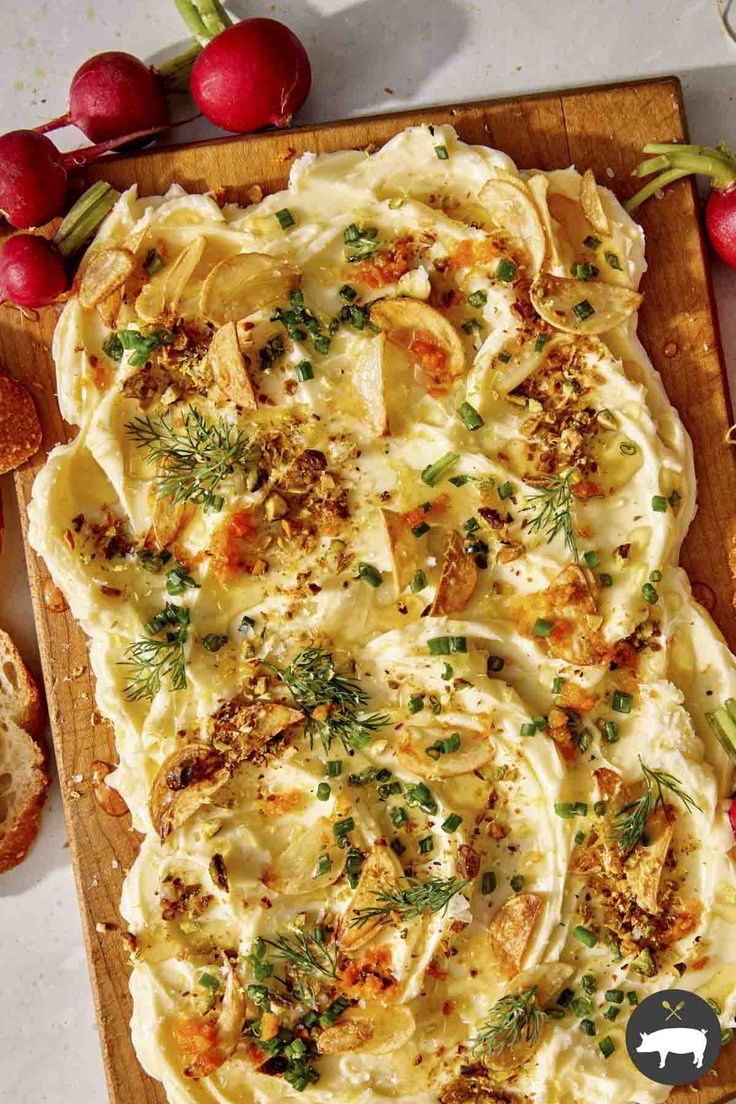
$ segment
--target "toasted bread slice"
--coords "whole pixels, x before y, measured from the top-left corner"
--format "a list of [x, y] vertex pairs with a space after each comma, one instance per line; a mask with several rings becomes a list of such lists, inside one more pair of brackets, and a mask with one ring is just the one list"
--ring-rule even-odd
[[42, 735], [44, 720], [44, 709], [37, 686], [10, 637], [0, 629], [0, 873], [17, 865], [26, 855], [36, 835], [49, 783]]
[[29, 391], [20, 383], [8, 375], [0, 374], [0, 474], [13, 470], [18, 467], [37, 452], [41, 442], [42, 434], [41, 426], [33, 399]]

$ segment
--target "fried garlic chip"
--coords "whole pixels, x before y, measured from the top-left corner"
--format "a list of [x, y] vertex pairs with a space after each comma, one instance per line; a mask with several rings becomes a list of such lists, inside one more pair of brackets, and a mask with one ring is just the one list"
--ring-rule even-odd
[[475, 588], [478, 577], [478, 569], [472, 556], [465, 551], [463, 539], [454, 529], [450, 534], [447, 546], [442, 560], [439, 583], [431, 610], [431, 616], [448, 615], [462, 610], [468, 604]]
[[208, 803], [231, 777], [231, 770], [223, 755], [206, 743], [192, 743], [169, 756], [160, 766], [152, 785], [149, 801], [149, 809], [152, 822], [162, 841], [166, 839], [204, 804]]
[[135, 262], [133, 254], [126, 248], [111, 248], [97, 251], [91, 257], [84, 271], [79, 288], [79, 301], [81, 306], [86, 309], [94, 308], [122, 287], [134, 270]]
[[[332, 828], [332, 822], [326, 818], [320, 818], [309, 827], [300, 829], [296, 837], [263, 873], [262, 880], [268, 888], [281, 894], [297, 896], [316, 892], [334, 883], [341, 876], [346, 860], [346, 851], [337, 845]], [[328, 856], [330, 866], [323, 874], [316, 874], [322, 855]]]
[[529, 259], [529, 268], [532, 273], [538, 273], [543, 265], [547, 247], [545, 231], [539, 212], [527, 187], [521, 179], [494, 179], [488, 181], [481, 191], [479, 197], [481, 201], [488, 209], [495, 224], [511, 236], [515, 244], [520, 240]]
[[519, 973], [529, 944], [541, 912], [543, 904], [542, 896], [535, 893], [520, 893], [509, 898], [492, 917], [489, 928], [489, 938], [491, 949], [507, 977], [513, 977]]
[[317, 1050], [322, 1054], [364, 1053], [385, 1054], [397, 1050], [411, 1038], [416, 1026], [413, 1014], [407, 1005], [385, 1006], [377, 1002], [370, 1002], [361, 1007], [354, 1007], [347, 1010], [337, 1023], [323, 1031], [317, 1042]]
[[265, 254], [253, 253], [240, 253], [215, 265], [203, 283], [200, 298], [200, 311], [207, 320], [218, 326], [248, 317], [259, 310], [287, 300], [290, 292], [298, 286], [300, 277], [297, 269], [290, 263]]
[[421, 301], [406, 297], [397, 297], [377, 301], [371, 307], [371, 322], [384, 331], [389, 341], [406, 352], [435, 383], [447, 383], [459, 377], [465, 368], [465, 354], [462, 342], [454, 326], [436, 309]]
[[414, 577], [419, 564], [418, 555], [417, 540], [412, 534], [409, 524], [401, 513], [383, 508], [381, 513], [390, 549], [395, 583], [400, 592], [406, 588]]
[[622, 286], [592, 281], [585, 281], [541, 273], [530, 287], [530, 299], [537, 313], [551, 326], [566, 333], [593, 335], [605, 334], [625, 321], [635, 313], [644, 298], [640, 293]]
[[[407, 726], [405, 730], [406, 737], [397, 749], [397, 758], [409, 771], [427, 779], [442, 779], [470, 773], [487, 765], [492, 757], [492, 748], [487, 736], [475, 730], [453, 726], [423, 728]], [[435, 755], [438, 744], [456, 734], [460, 737], [458, 750]]]
[[389, 847], [383, 844], [377, 844], [373, 848], [362, 867], [357, 887], [350, 906], [341, 921], [341, 931], [339, 942], [341, 951], [352, 952], [371, 940], [382, 926], [380, 916], [371, 918], [362, 924], [354, 923], [358, 916], [359, 910], [376, 906], [377, 894], [398, 889], [403, 872], [401, 866]]
[[210, 344], [208, 352], [208, 360], [215, 382], [224, 396], [243, 409], [253, 411], [257, 409], [258, 404], [255, 391], [248, 370], [245, 358], [240, 348], [235, 322], [227, 322], [217, 331]]
[[580, 188], [580, 203], [586, 219], [591, 227], [596, 233], [607, 237], [610, 233], [610, 223], [602, 203], [599, 190], [593, 171], [589, 167], [583, 175]]

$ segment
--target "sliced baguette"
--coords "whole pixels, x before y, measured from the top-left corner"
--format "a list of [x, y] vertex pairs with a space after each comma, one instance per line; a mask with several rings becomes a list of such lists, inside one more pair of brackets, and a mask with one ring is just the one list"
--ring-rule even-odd
[[36, 836], [49, 783], [45, 751], [42, 741], [44, 709], [37, 686], [10, 637], [0, 629], [0, 873], [10, 869], [22, 861]]
[[0, 474], [13, 470], [18, 467], [37, 452], [42, 440], [42, 429], [33, 399], [29, 391], [11, 376], [0, 374]]

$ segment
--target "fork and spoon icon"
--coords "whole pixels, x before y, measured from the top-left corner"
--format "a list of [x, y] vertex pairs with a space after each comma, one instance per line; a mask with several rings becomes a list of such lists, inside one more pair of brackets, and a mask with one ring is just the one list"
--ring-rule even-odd
[[668, 1000], [662, 1000], [662, 1007], [668, 1011], [668, 1015], [666, 1017], [666, 1021], [669, 1021], [673, 1017], [682, 1022], [682, 1018], [679, 1014], [680, 1010], [684, 1007], [685, 1002], [681, 1001], [673, 1008]]

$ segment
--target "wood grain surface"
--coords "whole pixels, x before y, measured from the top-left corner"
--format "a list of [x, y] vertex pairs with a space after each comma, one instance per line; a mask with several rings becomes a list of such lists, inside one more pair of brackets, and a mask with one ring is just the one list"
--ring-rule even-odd
[[[284, 186], [292, 159], [305, 151], [320, 152], [379, 145], [411, 123], [453, 123], [463, 140], [499, 147], [524, 168], [592, 167], [600, 181], [625, 199], [636, 187], [630, 173], [645, 142], [678, 140], [687, 134], [679, 81], [670, 78], [507, 100], [443, 107], [148, 152], [105, 160], [88, 170], [90, 180], [104, 178], [121, 188], [138, 181], [140, 194], [161, 193], [173, 181], [191, 190], [223, 190], [229, 200], [245, 201], [248, 188], [258, 183], [266, 193]], [[136, 854], [138, 842], [127, 817], [112, 819], [97, 806], [89, 780], [93, 760], [115, 761], [113, 732], [94, 715], [94, 683], [89, 671], [85, 638], [68, 613], [50, 609], [49, 577], [43, 563], [27, 547], [27, 559], [53, 731], [109, 1089], [112, 1104], [165, 1104], [164, 1092], [138, 1067], [129, 1037], [128, 950], [120, 929], [102, 930], [118, 923], [117, 905], [121, 883]], [[714, 617], [732, 646], [736, 646], [736, 625], [728, 560], [729, 520], [736, 497], [736, 463], [722, 441], [731, 419], [707, 260], [699, 224], [697, 195], [691, 181], [680, 182], [641, 209], [650, 271], [643, 283], [645, 294], [639, 333], [694, 441], [701, 507], [684, 548], [683, 561], [694, 582], [706, 583], [716, 598]], [[16, 475], [17, 496], [24, 525], [33, 479], [52, 446], [70, 435], [59, 414], [49, 347], [57, 312], [49, 308], [35, 321], [7, 308], [0, 313], [0, 360], [5, 368], [32, 387], [45, 430], [42, 451]], [[699, 1087], [676, 1090], [671, 1098], [681, 1104], [715, 1104], [736, 1095], [736, 1055], [732, 1048]]]

